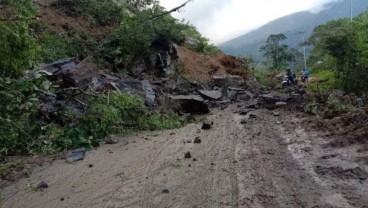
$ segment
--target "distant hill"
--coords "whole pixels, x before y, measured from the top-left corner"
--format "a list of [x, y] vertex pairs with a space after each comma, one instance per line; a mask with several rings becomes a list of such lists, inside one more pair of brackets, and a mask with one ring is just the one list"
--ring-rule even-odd
[[[238, 37], [223, 43], [218, 46], [222, 51], [230, 55], [239, 56], [252, 55], [257, 63], [262, 60], [262, 55], [259, 51], [260, 46], [264, 44], [267, 38], [270, 34], [283, 33], [287, 36], [287, 40], [284, 42], [291, 48], [300, 48], [300, 44], [304, 38], [301, 32], [304, 32], [306, 39], [311, 34], [315, 26], [325, 23], [330, 20], [341, 18], [350, 17], [350, 1], [343, 0], [325, 5], [325, 9], [317, 13], [313, 13], [308, 11], [299, 12], [286, 16], [280, 18], [268, 23], [260, 28]], [[368, 8], [368, 1], [354, 1], [353, 8], [354, 16], [356, 16], [364, 11]]]

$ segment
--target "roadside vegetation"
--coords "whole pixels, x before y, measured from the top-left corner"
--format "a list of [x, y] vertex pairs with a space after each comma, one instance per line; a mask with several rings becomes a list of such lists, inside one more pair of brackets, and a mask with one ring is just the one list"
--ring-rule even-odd
[[[151, 43], [155, 40], [162, 38], [168, 39], [202, 53], [215, 53], [219, 50], [197, 31], [195, 27], [183, 21], [176, 20], [169, 15], [161, 15], [166, 11], [155, 1], [149, 0], [124, 2], [92, 0], [52, 0], [52, 6], [59, 9], [69, 16], [83, 18], [86, 27], [63, 34], [50, 31], [47, 25], [37, 22], [36, 17], [38, 9], [31, 0], [18, 1], [14, 0], [7, 0], [0, 3], [1, 14], [0, 29], [0, 96], [1, 103], [0, 110], [0, 156], [23, 154], [51, 154], [79, 147], [93, 148], [99, 145], [99, 141], [107, 136], [125, 134], [132, 131], [177, 128], [183, 126], [186, 120], [172, 112], [161, 113], [153, 111], [145, 107], [141, 98], [130, 94], [107, 92], [84, 99], [85, 105], [84, 114], [80, 115], [72, 110], [60, 107], [55, 110], [55, 117], [48, 119], [41, 119], [42, 109], [40, 109], [42, 94], [53, 94], [56, 89], [47, 79], [47, 74], [41, 71], [31, 76], [26, 75], [28, 70], [35, 69], [40, 62], [48, 63], [68, 57], [84, 58], [88, 56], [93, 56], [99, 65], [115, 71], [124, 74], [134, 59], [145, 54], [151, 50]], [[88, 31], [88, 27], [99, 28], [103, 31], [103, 35], [98, 36]]]

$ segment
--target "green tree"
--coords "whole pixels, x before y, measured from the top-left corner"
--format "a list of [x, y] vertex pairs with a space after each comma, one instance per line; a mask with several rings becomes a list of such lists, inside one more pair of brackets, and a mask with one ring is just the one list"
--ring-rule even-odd
[[266, 44], [260, 47], [260, 52], [264, 52], [263, 56], [271, 61], [272, 65], [272, 69], [278, 69], [282, 67], [286, 66], [287, 63], [292, 60], [292, 57], [288, 51], [288, 46], [280, 43], [285, 40], [287, 38], [284, 34], [280, 33], [281, 34], [271, 34], [267, 39]]
[[366, 34], [368, 27], [368, 11], [351, 21], [348, 19], [342, 19], [331, 21], [323, 25], [316, 27], [309, 41], [314, 47], [312, 52], [312, 56], [314, 63], [325, 63], [319, 58], [324, 57], [324, 60], [332, 60], [332, 67], [331, 65], [331, 61], [328, 62], [330, 68], [328, 69], [334, 70], [338, 86], [349, 92], [362, 92], [368, 90], [368, 85], [366, 84], [368, 81], [368, 61], [367, 57], [368, 53], [368, 38]]

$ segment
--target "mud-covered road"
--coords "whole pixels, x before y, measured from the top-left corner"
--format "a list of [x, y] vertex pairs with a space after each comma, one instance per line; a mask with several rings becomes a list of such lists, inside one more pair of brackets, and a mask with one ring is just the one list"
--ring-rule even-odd
[[[88, 152], [84, 160], [71, 164], [61, 160], [34, 170], [32, 176], [2, 190], [8, 195], [1, 207], [26, 208], [94, 207], [98, 208], [123, 207], [161, 208], [181, 207], [196, 208], [207, 207], [211, 208], [222, 207], [368, 207], [368, 151], [358, 151], [359, 145], [343, 148], [328, 147], [326, 140], [321, 136], [323, 132], [311, 132], [304, 128], [304, 118], [281, 111], [281, 116], [274, 116], [272, 111], [261, 109], [253, 113], [256, 118], [249, 118], [233, 112], [238, 107], [232, 106], [224, 110], [216, 110], [207, 118], [215, 123], [210, 130], [201, 130], [201, 123], [191, 124], [181, 129], [159, 132], [147, 132], [121, 139], [118, 144], [102, 146], [96, 150]], [[50, 186], [42, 191], [32, 191], [29, 187], [43, 180]], [[192, 158], [185, 159], [184, 154], [189, 151]], [[202, 143], [193, 143], [197, 136]]]

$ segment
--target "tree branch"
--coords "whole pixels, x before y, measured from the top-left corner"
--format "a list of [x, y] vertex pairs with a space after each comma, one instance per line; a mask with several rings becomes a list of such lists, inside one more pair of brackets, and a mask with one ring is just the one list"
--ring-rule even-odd
[[163, 16], [177, 11], [183, 7], [187, 6], [185, 5], [192, 1], [194, 0], [189, 0], [187, 1], [181, 5], [172, 9], [171, 10], [158, 15], [154, 16], [148, 19], [151, 20], [152, 20]]

